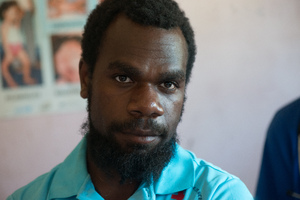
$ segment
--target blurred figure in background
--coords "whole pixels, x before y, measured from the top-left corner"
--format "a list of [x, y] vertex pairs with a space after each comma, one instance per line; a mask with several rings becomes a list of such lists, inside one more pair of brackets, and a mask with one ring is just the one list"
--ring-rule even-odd
[[4, 52], [4, 56], [1, 64], [3, 76], [6, 82], [9, 87], [17, 87], [18, 85], [12, 77], [9, 71], [9, 67], [14, 65], [15, 61], [20, 62], [21, 66], [20, 72], [21, 70], [23, 74], [23, 80], [24, 84], [34, 84], [35, 80], [31, 77], [30, 64], [30, 60], [28, 55], [23, 46], [24, 40], [21, 31], [20, 26], [23, 15], [23, 12], [19, 6], [16, 1], [6, 1], [1, 4], [0, 9], [0, 16], [2, 21], [1, 30], [2, 44]]
[[261, 169], [256, 192], [256, 200], [291, 200], [300, 199], [300, 187], [299, 164], [299, 149], [300, 115], [300, 98], [281, 109], [277, 112], [272, 121], [268, 130], [265, 144], [262, 162]]

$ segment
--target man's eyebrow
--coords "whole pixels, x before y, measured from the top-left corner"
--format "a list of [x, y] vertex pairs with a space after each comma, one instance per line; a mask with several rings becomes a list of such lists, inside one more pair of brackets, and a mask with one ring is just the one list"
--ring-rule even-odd
[[175, 71], [171, 71], [165, 72], [160, 74], [159, 79], [164, 81], [165, 80], [170, 80], [185, 81], [186, 76], [185, 75], [185, 71], [183, 70], [173, 70]]
[[139, 70], [131, 65], [124, 62], [118, 61], [116, 61], [111, 63], [110, 62], [108, 70], [113, 71], [113, 70], [117, 70], [125, 73], [131, 75], [139, 75], [141, 74], [140, 70]]
[[[111, 71], [117, 70], [126, 74], [133, 76], [138, 76], [142, 74], [142, 72], [138, 69], [131, 65], [124, 62], [118, 61], [116, 61], [111, 63], [110, 62], [108, 70]], [[158, 80], [160, 81], [173, 80], [181, 81], [185, 81], [186, 77], [186, 74], [184, 70], [172, 70], [174, 71], [170, 71], [164, 72], [159, 74]]]

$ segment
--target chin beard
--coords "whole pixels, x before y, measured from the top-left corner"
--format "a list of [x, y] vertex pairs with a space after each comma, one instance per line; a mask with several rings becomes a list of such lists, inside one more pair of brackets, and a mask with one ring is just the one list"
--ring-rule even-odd
[[150, 183], [159, 179], [162, 171], [168, 164], [174, 155], [176, 149], [177, 133], [173, 133], [172, 137], [166, 141], [167, 129], [156, 124], [152, 120], [148, 120], [148, 125], [155, 131], [161, 131], [163, 139], [160, 143], [150, 149], [147, 145], [129, 144], [127, 150], [121, 147], [116, 140], [114, 136], [114, 131], [119, 130], [137, 127], [141, 123], [137, 120], [125, 123], [113, 123], [105, 134], [98, 131], [94, 126], [90, 119], [82, 125], [82, 129], [87, 135], [87, 148], [92, 160], [98, 168], [105, 172], [108, 176], [112, 176], [112, 172], [117, 171], [121, 178], [120, 183], [122, 184], [126, 182], [136, 181]]

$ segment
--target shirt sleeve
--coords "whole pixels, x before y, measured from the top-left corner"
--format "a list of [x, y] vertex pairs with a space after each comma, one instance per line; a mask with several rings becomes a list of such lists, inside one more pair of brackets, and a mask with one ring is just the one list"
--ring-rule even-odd
[[211, 199], [212, 200], [223, 200], [227, 199], [234, 200], [253, 200], [253, 198], [251, 194], [245, 185], [240, 179], [236, 178], [228, 180], [227, 181], [219, 185], [216, 189]]
[[12, 195], [8, 196], [6, 200], [14, 200], [12, 196], [10, 196]]

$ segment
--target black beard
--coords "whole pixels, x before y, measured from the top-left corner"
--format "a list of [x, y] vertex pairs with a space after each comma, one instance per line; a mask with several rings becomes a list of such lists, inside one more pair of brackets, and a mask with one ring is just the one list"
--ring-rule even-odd
[[162, 171], [168, 164], [174, 155], [176, 147], [177, 138], [177, 134], [173, 133], [172, 138], [167, 141], [163, 139], [169, 134], [166, 128], [153, 122], [153, 120], [148, 120], [147, 124], [152, 131], [160, 132], [163, 141], [150, 149], [149, 149], [147, 145], [129, 144], [127, 149], [122, 148], [115, 139], [114, 134], [115, 131], [120, 132], [123, 130], [133, 129], [139, 127], [144, 123], [139, 120], [135, 120], [124, 123], [112, 123], [105, 134], [98, 131], [94, 126], [89, 116], [89, 120], [83, 124], [83, 130], [87, 135], [87, 148], [92, 160], [98, 168], [105, 172], [108, 176], [112, 176], [112, 171], [117, 171], [121, 178], [120, 183], [122, 184], [128, 181], [136, 181], [150, 183], [159, 179]]

